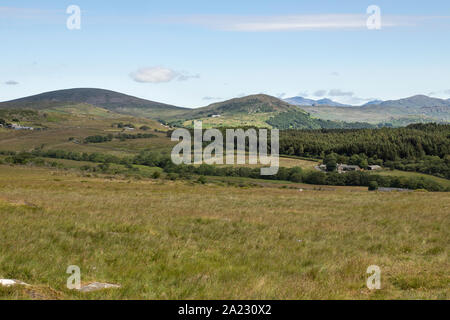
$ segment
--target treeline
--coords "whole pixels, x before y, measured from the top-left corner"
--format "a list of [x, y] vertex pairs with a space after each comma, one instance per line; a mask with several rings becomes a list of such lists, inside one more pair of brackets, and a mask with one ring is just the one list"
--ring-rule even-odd
[[358, 122], [349, 123], [345, 122], [319, 119], [311, 118], [309, 114], [304, 112], [296, 111], [291, 111], [287, 112], [280, 113], [266, 121], [269, 124], [275, 128], [286, 130], [284, 129], [346, 129], [369, 128], [376, 128], [376, 126], [368, 123]]
[[334, 172], [330, 173], [326, 173], [317, 171], [303, 171], [300, 167], [288, 168], [280, 167], [278, 173], [272, 176], [264, 176], [260, 175], [260, 168], [238, 167], [225, 166], [221, 167], [212, 165], [203, 164], [198, 166], [192, 165], [174, 165], [169, 155], [152, 152], [142, 152], [136, 156], [125, 158], [120, 158], [116, 156], [98, 153], [85, 153], [71, 152], [60, 150], [51, 150], [47, 151], [39, 150], [35, 150], [31, 153], [23, 152], [19, 153], [11, 152], [0, 152], [9, 155], [7, 162], [19, 164], [25, 164], [34, 161], [39, 157], [76, 160], [77, 161], [87, 161], [105, 164], [111, 163], [124, 165], [130, 168], [134, 165], [142, 165], [161, 168], [172, 178], [187, 178], [192, 175], [209, 176], [222, 176], [252, 178], [257, 179], [278, 180], [320, 185], [355, 186], [368, 186], [374, 183], [381, 187], [387, 187], [411, 189], [425, 189], [431, 191], [450, 191], [435, 181], [429, 179], [413, 177], [409, 178], [377, 175], [364, 172], [351, 172], [340, 174]]
[[[450, 179], [450, 125], [429, 123], [430, 124], [415, 124], [402, 128], [358, 129], [331, 129], [309, 130], [280, 130], [280, 154], [305, 158], [323, 159], [329, 155], [334, 155], [337, 163], [354, 164], [366, 169], [368, 165], [378, 165], [394, 169], [422, 173]], [[225, 140], [225, 128], [219, 128]], [[253, 129], [258, 130], [258, 128], [247, 127], [243, 130]], [[168, 131], [167, 136], [171, 137], [172, 131]], [[270, 133], [268, 137], [270, 150]], [[204, 146], [210, 143], [204, 142]], [[248, 144], [245, 148], [248, 152]]]
[[142, 133], [132, 134], [120, 133], [116, 135], [110, 134], [104, 136], [100, 135], [89, 136], [84, 139], [84, 143], [99, 143], [111, 141], [114, 139], [119, 139], [120, 141], [124, 141], [130, 139], [137, 139], [150, 138], [157, 137], [157, 135], [150, 133]]
[[396, 169], [431, 174], [450, 179], [450, 125], [430, 123], [432, 124], [418, 124], [410, 125], [404, 128], [392, 128], [345, 130], [336, 129], [332, 130], [285, 130], [280, 133], [280, 154], [317, 158], [324, 158], [330, 154], [336, 154], [338, 163], [358, 164], [363, 167], [367, 164], [377, 164]]

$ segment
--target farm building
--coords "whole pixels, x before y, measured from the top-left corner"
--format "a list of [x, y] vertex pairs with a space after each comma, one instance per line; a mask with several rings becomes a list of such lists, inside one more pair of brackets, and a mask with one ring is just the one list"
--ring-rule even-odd
[[32, 127], [28, 127], [16, 124], [11, 124], [10, 127], [11, 129], [18, 130], [34, 130], [34, 128]]
[[340, 172], [357, 171], [361, 171], [361, 168], [357, 165], [337, 164], [337, 171]]

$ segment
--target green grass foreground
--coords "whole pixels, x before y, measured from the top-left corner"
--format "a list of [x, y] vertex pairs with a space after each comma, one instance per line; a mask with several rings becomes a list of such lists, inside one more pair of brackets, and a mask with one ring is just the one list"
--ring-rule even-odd
[[[308, 299], [449, 299], [449, 263], [450, 193], [406, 192], [378, 193], [350, 187], [321, 191], [261, 187], [243, 188], [208, 184], [204, 185], [186, 181], [111, 179], [83, 176], [78, 172], [0, 165], [0, 278], [17, 279], [33, 285], [29, 287], [0, 287], [0, 299]], [[66, 289], [68, 265], [79, 265], [83, 284], [96, 281], [122, 284], [122, 288], [89, 293], [80, 293]], [[366, 286], [366, 268], [377, 264], [381, 269], [381, 290], [369, 291]]]

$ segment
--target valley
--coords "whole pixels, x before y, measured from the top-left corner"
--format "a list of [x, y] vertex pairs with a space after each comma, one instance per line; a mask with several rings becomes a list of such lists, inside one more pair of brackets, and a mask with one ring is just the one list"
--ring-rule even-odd
[[[260, 95], [225, 102], [196, 110], [188, 110], [158, 105], [126, 107], [127, 101], [113, 103], [113, 107], [106, 103], [102, 92], [99, 97], [72, 101], [76, 95], [59, 102], [50, 97], [30, 102], [0, 104], [0, 118], [5, 123], [17, 123], [35, 130], [0, 128], [0, 275], [7, 278], [18, 279], [31, 286], [0, 287], [0, 299], [177, 299], [401, 299], [448, 299], [447, 255], [448, 221], [450, 180], [444, 177], [448, 168], [448, 125], [420, 124], [404, 128], [377, 128], [372, 125], [314, 118], [306, 111], [272, 97]], [[258, 173], [263, 164], [174, 166], [170, 160], [170, 152], [176, 143], [170, 140], [171, 131], [178, 126], [192, 129], [192, 120], [202, 120], [205, 128], [251, 127], [264, 128], [280, 127], [280, 168], [275, 176], [262, 177]], [[73, 264], [81, 267], [83, 283], [100, 282], [120, 284], [121, 288], [88, 293], [66, 289], [66, 267]], [[381, 265], [383, 272], [383, 288], [372, 292], [365, 285], [366, 267], [373, 264]], [[319, 172], [315, 166], [331, 162], [358, 164], [363, 169], [354, 173]], [[408, 191], [368, 191], [375, 181], [379, 187], [398, 188]], [[370, 164], [383, 164], [382, 170], [370, 172], [364, 166]]]

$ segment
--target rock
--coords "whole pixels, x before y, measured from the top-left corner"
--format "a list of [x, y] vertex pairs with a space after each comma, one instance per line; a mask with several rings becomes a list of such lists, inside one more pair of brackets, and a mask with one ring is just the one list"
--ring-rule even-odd
[[8, 287], [16, 285], [23, 285], [27, 286], [29, 285], [21, 281], [13, 279], [0, 279], [0, 285], [7, 287]]
[[79, 291], [84, 292], [89, 292], [101, 290], [105, 289], [116, 288], [120, 288], [121, 286], [116, 284], [112, 284], [104, 283], [94, 282], [80, 288]]

